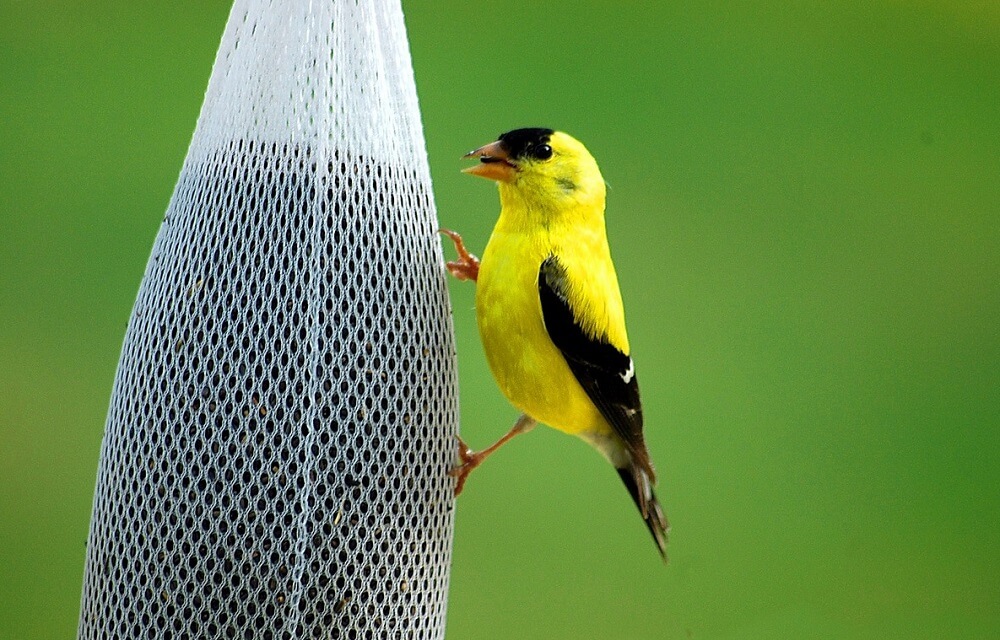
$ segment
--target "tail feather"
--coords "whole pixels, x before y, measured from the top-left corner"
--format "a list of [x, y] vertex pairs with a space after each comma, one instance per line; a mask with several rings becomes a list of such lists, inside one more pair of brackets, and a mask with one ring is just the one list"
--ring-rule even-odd
[[669, 524], [653, 490], [651, 481], [647, 472], [644, 468], [633, 463], [628, 467], [617, 469], [622, 481], [632, 497], [650, 532], [664, 562], [668, 561], [666, 550], [669, 528]]

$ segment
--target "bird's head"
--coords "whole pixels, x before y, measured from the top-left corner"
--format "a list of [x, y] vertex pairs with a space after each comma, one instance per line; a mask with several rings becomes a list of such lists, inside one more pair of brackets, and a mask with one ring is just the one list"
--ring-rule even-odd
[[562, 204], [599, 203], [602, 211], [605, 192], [605, 183], [596, 162], [582, 143], [566, 133], [544, 128], [524, 128], [510, 131], [499, 136], [498, 140], [468, 153], [463, 157], [479, 159], [479, 164], [463, 169], [465, 173], [498, 181], [502, 200], [519, 199], [529, 206], [558, 207]]

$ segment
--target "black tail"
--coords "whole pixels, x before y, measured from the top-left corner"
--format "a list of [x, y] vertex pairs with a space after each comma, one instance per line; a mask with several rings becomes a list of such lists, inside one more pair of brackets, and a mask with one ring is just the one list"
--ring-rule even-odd
[[669, 524], [652, 489], [649, 477], [645, 471], [636, 465], [629, 468], [619, 468], [617, 471], [643, 517], [664, 562], [668, 561], [666, 550], [669, 528]]

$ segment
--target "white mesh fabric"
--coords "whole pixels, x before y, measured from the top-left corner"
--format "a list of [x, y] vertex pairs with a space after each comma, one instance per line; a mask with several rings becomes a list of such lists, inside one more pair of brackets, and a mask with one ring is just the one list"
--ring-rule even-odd
[[454, 461], [457, 401], [453, 337], [427, 164], [402, 14], [397, 0], [293, 1], [237, 0], [229, 19], [192, 143], [151, 255], [131, 316], [115, 381], [102, 447], [87, 556], [78, 638], [439, 638], [443, 636], [451, 547], [454, 481], [445, 474]]

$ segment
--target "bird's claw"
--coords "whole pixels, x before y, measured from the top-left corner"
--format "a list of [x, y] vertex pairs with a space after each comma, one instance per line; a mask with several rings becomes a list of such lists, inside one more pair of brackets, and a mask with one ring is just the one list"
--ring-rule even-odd
[[459, 280], [466, 280], [477, 281], [480, 265], [479, 259], [468, 251], [465, 246], [461, 235], [454, 231], [441, 228], [439, 232], [451, 239], [459, 256], [459, 260], [446, 262], [446, 268], [452, 276]]
[[458, 451], [460, 460], [463, 464], [467, 463], [476, 458], [474, 450], [470, 447], [465, 442], [460, 436], [455, 436], [458, 443]]
[[455, 496], [457, 497], [462, 491], [468, 476], [472, 471], [482, 463], [486, 456], [473, 451], [460, 437], [456, 436], [458, 443], [458, 455], [461, 463], [448, 471], [448, 475], [456, 478]]
[[461, 493], [468, 475], [488, 457], [511, 439], [517, 435], [529, 431], [534, 428], [536, 421], [523, 413], [512, 428], [503, 436], [491, 446], [477, 452], [473, 451], [460, 437], [456, 436], [459, 447], [458, 452], [461, 464], [449, 471], [449, 475], [457, 478], [455, 493], [456, 497]]
[[478, 264], [470, 264], [458, 261], [447, 261], [446, 268], [452, 276], [461, 281], [471, 280], [476, 282], [478, 275]]

